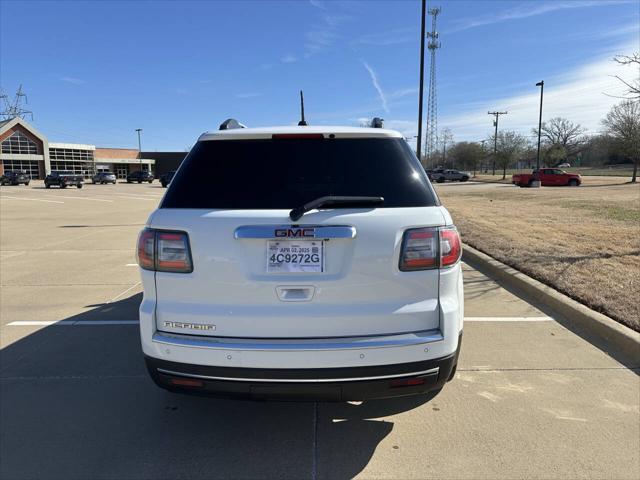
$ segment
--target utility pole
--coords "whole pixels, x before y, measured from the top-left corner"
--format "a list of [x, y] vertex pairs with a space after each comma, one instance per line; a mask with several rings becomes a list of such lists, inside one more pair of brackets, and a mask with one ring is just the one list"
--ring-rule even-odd
[[497, 111], [495, 112], [488, 112], [489, 115], [493, 115], [495, 116], [494, 125], [495, 129], [494, 140], [494, 150], [492, 170], [492, 175], [495, 175], [496, 160], [497, 152], [497, 142], [498, 124], [498, 120], [500, 115], [504, 115], [508, 113], [507, 111], [503, 112], [499, 112]]
[[537, 158], [536, 169], [539, 170], [540, 168], [540, 157], [541, 135], [542, 111], [543, 104], [543, 100], [544, 80], [543, 80], [535, 84], [540, 87], [540, 98], [539, 121], [538, 135], [537, 150]]
[[424, 68], [424, 58], [425, 36], [425, 24], [426, 4], [426, 0], [422, 0], [421, 20], [420, 63], [419, 107], [418, 120], [418, 130], [416, 152], [419, 161], [422, 162], [421, 156], [422, 134], [423, 101]]
[[139, 128], [134, 131], [136, 131], [138, 135], [138, 139], [139, 149], [138, 153], [140, 168], [141, 171], [142, 169], [142, 163], [141, 144], [141, 133], [142, 129]]

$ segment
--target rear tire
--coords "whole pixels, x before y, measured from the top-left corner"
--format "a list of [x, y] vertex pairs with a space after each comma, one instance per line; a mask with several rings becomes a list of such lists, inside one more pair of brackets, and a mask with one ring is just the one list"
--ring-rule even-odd
[[83, 185], [81, 184], [79, 184], [75, 186], [79, 189], [83, 188]]
[[25, 186], [28, 186], [30, 182], [28, 180], [26, 183], [25, 181]]
[[533, 185], [534, 180], [529, 180], [528, 185], [527, 183], [527, 187], [531, 188]]
[[49, 185], [51, 184], [45, 183], [45, 187], [46, 189], [50, 189], [51, 186]]
[[61, 183], [60, 188], [64, 189], [68, 187], [67, 186], [66, 184], [62, 184]]
[[142, 182], [142, 180], [138, 180], [139, 181], [137, 183], [141, 184]]
[[437, 179], [436, 182], [439, 183], [444, 183], [445, 181], [445, 179], [441, 177]]
[[579, 186], [578, 181], [574, 179], [570, 179], [568, 183], [568, 186], [572, 187], [576, 187]]

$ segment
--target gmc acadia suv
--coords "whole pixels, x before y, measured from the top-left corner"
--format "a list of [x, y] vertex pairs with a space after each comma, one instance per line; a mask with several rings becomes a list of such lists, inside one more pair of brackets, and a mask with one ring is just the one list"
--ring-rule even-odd
[[172, 391], [244, 397], [327, 400], [354, 400], [420, 394], [440, 388], [455, 374], [463, 326], [463, 285], [460, 261], [461, 241], [448, 211], [442, 207], [418, 160], [400, 133], [379, 128], [306, 127], [238, 128], [203, 134], [177, 171], [158, 209], [153, 212], [139, 237], [137, 252], [144, 290], [140, 313], [141, 343], [150, 375], [159, 386]]

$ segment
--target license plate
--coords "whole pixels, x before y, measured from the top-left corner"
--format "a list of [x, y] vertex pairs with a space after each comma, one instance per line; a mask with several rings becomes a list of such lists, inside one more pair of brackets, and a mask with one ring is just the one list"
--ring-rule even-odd
[[324, 271], [324, 242], [320, 240], [318, 241], [302, 240], [271, 240], [267, 242], [267, 273], [319, 273]]

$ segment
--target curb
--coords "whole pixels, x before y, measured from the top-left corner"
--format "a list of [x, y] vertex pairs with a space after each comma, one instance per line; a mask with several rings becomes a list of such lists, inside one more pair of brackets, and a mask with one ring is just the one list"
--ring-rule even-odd
[[578, 328], [609, 344], [614, 346], [631, 359], [637, 361], [640, 357], [640, 334], [629, 328], [602, 314], [592, 310], [567, 296], [511, 267], [504, 264], [464, 243], [463, 260], [473, 266], [477, 266], [495, 279], [516, 291], [541, 303], [564, 318]]

